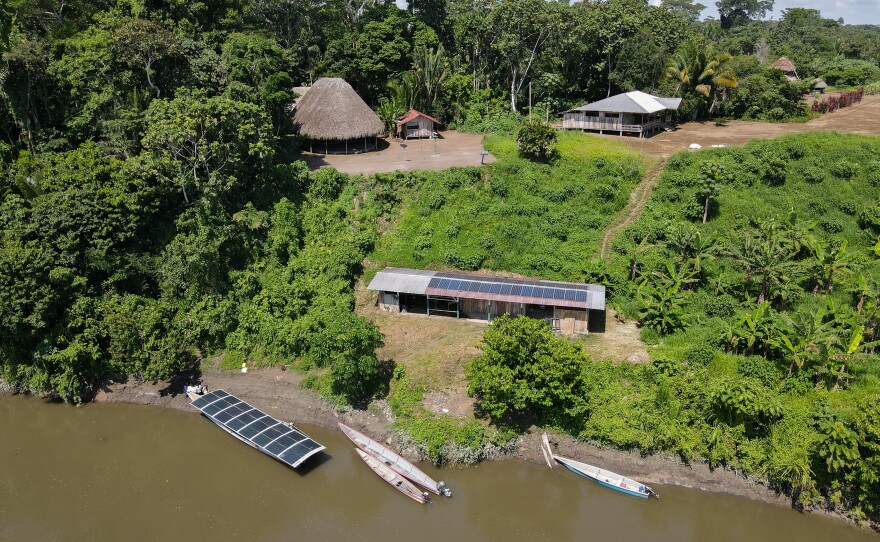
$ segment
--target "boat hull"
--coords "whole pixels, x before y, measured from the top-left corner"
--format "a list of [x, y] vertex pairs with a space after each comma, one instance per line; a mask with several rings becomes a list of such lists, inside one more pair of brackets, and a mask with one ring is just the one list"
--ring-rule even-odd
[[444, 489], [445, 484], [438, 483], [414, 465], [393, 451], [367, 436], [339, 422], [339, 427], [350, 440], [362, 450], [375, 457], [386, 466], [412, 482], [436, 494], [445, 494], [449, 491]]
[[423, 494], [417, 486], [401, 475], [387, 466], [376, 457], [360, 449], [354, 449], [371, 470], [386, 482], [403, 494], [421, 504], [427, 503], [427, 493]]
[[[580, 476], [593, 481], [603, 486], [630, 496], [646, 499], [651, 495], [650, 491], [648, 487], [633, 480], [585, 464], [572, 464], [577, 462], [553, 455], [554, 459], [570, 471]], [[594, 474], [582, 467], [586, 467], [597, 470], [599, 474]], [[584, 466], [579, 468], [580, 465]]]

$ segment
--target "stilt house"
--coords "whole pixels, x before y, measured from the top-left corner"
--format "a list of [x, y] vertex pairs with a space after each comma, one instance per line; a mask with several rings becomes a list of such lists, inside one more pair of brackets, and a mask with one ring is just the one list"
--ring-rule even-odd
[[678, 109], [682, 98], [668, 98], [653, 96], [640, 91], [633, 91], [620, 94], [564, 112], [563, 117], [563, 129], [604, 132], [616, 132], [620, 135], [629, 134], [642, 136], [660, 130], [668, 118], [669, 113]]

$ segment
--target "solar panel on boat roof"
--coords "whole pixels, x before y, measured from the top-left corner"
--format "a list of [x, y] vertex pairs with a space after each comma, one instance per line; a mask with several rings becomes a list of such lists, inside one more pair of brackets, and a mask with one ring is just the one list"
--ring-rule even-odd
[[294, 427], [285, 424], [223, 390], [215, 390], [204, 395], [193, 401], [192, 405], [213, 421], [246, 442], [292, 467], [297, 467], [310, 456], [324, 449], [324, 447]]

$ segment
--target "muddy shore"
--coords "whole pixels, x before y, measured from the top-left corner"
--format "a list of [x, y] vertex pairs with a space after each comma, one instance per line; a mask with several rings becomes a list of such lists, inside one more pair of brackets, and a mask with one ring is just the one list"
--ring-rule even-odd
[[[412, 459], [418, 459], [414, 450], [405, 448], [392, 430], [382, 407], [363, 410], [338, 411], [334, 405], [322, 399], [311, 390], [303, 389], [300, 385], [302, 374], [277, 368], [269, 368], [242, 373], [210, 370], [203, 372], [201, 380], [210, 389], [225, 389], [272, 415], [283, 420], [332, 428], [340, 421], [366, 432], [378, 440], [388, 443]], [[551, 444], [559, 454], [589, 463], [599, 464], [610, 470], [622, 473], [650, 484], [674, 485], [733, 495], [778, 505], [789, 506], [790, 500], [761, 484], [745, 479], [734, 472], [719, 469], [711, 470], [704, 464], [685, 464], [676, 458], [653, 455], [645, 457], [632, 453], [599, 447], [574, 440], [567, 436], [550, 434]], [[141, 404], [191, 411], [188, 398], [179, 389], [169, 388], [165, 383], [129, 382], [106, 384], [95, 397], [96, 402]], [[500, 459], [513, 458], [541, 464], [544, 460], [540, 447], [540, 429], [534, 427], [523, 437], [515, 452]]]

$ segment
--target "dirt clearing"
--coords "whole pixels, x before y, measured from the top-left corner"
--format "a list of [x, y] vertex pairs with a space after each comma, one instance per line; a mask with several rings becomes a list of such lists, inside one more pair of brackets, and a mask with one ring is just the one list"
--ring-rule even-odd
[[[402, 141], [391, 139], [379, 141], [379, 150], [357, 154], [327, 154], [300, 152], [295, 154], [292, 159], [306, 161], [310, 170], [331, 166], [344, 173], [368, 175], [376, 173], [385, 173], [400, 170], [442, 170], [452, 167], [477, 166], [481, 165], [482, 134], [463, 133], [452, 130], [441, 132], [441, 137], [433, 140], [425, 139]], [[495, 159], [492, 155], [488, 155], [483, 158], [484, 163], [492, 163]], [[320, 151], [317, 145], [313, 150]], [[405, 144], [406, 148], [401, 147], [401, 143]]]
[[682, 123], [674, 132], [662, 132], [652, 137], [643, 139], [604, 134], [600, 136], [629, 144], [636, 149], [651, 155], [663, 157], [686, 150], [693, 142], [707, 148], [713, 145], [741, 145], [755, 139], [769, 139], [792, 133], [824, 130], [854, 133], [864, 135], [880, 135], [880, 96], [865, 96], [861, 102], [850, 107], [826, 114], [805, 123], [771, 123], [733, 120], [722, 126], [716, 126], [715, 121], [693, 122]]

